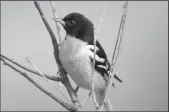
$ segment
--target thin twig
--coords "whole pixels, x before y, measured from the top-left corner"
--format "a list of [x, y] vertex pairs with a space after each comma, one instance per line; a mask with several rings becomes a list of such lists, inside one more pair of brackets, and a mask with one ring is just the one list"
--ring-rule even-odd
[[95, 78], [94, 80], [95, 76], [95, 72], [94, 71], [95, 67], [95, 63], [96, 49], [96, 38], [98, 37], [94, 36], [94, 57], [92, 69], [92, 93], [93, 103], [95, 104], [96, 108], [98, 108], [98, 104], [97, 104], [95, 95], [94, 90], [94, 82]]
[[128, 4], [128, 1], [126, 1], [123, 8], [123, 14], [122, 16], [120, 25], [117, 38], [114, 51], [112, 59], [110, 72], [109, 77], [108, 83], [106, 88], [105, 97], [104, 101], [103, 101], [102, 105], [101, 105], [99, 110], [102, 110], [104, 103], [108, 100], [109, 90], [110, 92], [110, 87], [112, 83], [112, 77], [113, 79], [112, 73], [113, 75], [115, 71], [115, 67], [116, 65], [117, 59], [119, 55], [122, 41], [124, 32], [124, 28], [126, 19]]
[[71, 105], [65, 102], [59, 98], [55, 96], [50, 92], [48, 91], [40, 85], [29, 76], [24, 72], [18, 69], [12, 65], [10, 64], [1, 57], [0, 56], [1, 61], [5, 64], [3, 65], [6, 65], [14, 70], [19, 73], [27, 79], [32, 83], [39, 89], [54, 100], [59, 103], [68, 110], [71, 111], [76, 111], [77, 109], [78, 108], [74, 107], [74, 105]]
[[94, 90], [94, 82], [95, 78], [94, 80], [95, 76], [94, 69], [95, 68], [95, 64], [96, 52], [96, 46], [97, 34], [96, 36], [97, 31], [101, 30], [100, 29], [100, 25], [103, 19], [104, 13], [105, 13], [107, 8], [107, 4], [105, 4], [105, 6], [100, 18], [99, 21], [98, 27], [95, 33], [94, 40], [94, 57], [92, 69], [92, 95], [93, 101], [96, 106], [96, 108], [99, 108], [98, 104], [97, 104], [95, 95]]
[[26, 61], [40, 74], [41, 74], [44, 79], [50, 86], [51, 87], [52, 86], [53, 87], [60, 92], [61, 95], [69, 102], [70, 102], [64, 93], [59, 89], [60, 87], [60, 86], [59, 84], [59, 88], [57, 88], [52, 85], [43, 74], [37, 67], [33, 64], [32, 63], [28, 58], [27, 56]]
[[[59, 17], [58, 16], [55, 5], [53, 1], [49, 1], [50, 4], [52, 9], [54, 19], [55, 18]], [[60, 28], [57, 22], [55, 22], [56, 26], [57, 35], [59, 39], [59, 44], [60, 46], [62, 42], [62, 38], [60, 34]], [[61, 88], [61, 82], [59, 82], [59, 88]], [[76, 93], [77, 93], [77, 92], [76, 91]]]
[[50, 83], [45, 76], [46, 75], [42, 75], [44, 74], [33, 64], [31, 62], [28, 58], [27, 56], [26, 60], [38, 73], [43, 77], [48, 84], [50, 84]]
[[92, 94], [91, 91], [87, 96], [82, 104], [82, 108], [88, 100]]
[[[49, 1], [51, 6], [54, 18], [57, 18], [58, 15], [56, 9], [55, 5], [53, 1]], [[57, 35], [59, 39], [59, 45], [60, 45], [62, 41], [62, 37], [60, 35], [60, 28], [57, 22], [55, 22], [57, 31]]]
[[[36, 71], [32, 69], [26, 67], [17, 62], [13, 59], [9, 59], [9, 58], [1, 54], [0, 55], [0, 56], [14, 64], [23, 69], [29, 72], [37, 75], [42, 77], [42, 75]], [[45, 77], [53, 81], [58, 81], [58, 82], [62, 80], [62, 78], [61, 77], [46, 75], [48, 74], [43, 74]]]
[[100, 26], [102, 21], [107, 9], [107, 4], [105, 4], [103, 11], [100, 17], [99, 22], [99, 23], [94, 25], [96, 26], [95, 34], [98, 34], [96, 33], [100, 31]]
[[39, 12], [40, 16], [44, 23], [50, 35], [52, 42], [54, 51], [54, 55], [56, 63], [57, 63], [58, 67], [61, 72], [60, 71], [60, 75], [63, 79], [62, 82], [66, 88], [73, 103], [79, 104], [79, 102], [77, 98], [77, 95], [72, 86], [67, 76], [67, 72], [66, 71], [63, 67], [59, 58], [59, 50], [58, 45], [59, 45], [52, 30], [49, 25], [49, 24], [46, 19], [38, 2], [36, 1], [34, 1], [35, 6]]

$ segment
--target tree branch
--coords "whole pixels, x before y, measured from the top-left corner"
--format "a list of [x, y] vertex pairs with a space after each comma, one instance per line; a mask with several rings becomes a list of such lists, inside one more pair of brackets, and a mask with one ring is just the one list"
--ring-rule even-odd
[[68, 79], [66, 70], [64, 69], [60, 61], [59, 56], [59, 50], [58, 45], [59, 45], [52, 30], [49, 25], [45, 17], [39, 4], [37, 1], [34, 1], [34, 3], [37, 9], [38, 10], [41, 17], [50, 35], [52, 42], [54, 50], [54, 52], [55, 60], [57, 64], [60, 71], [60, 75], [62, 78], [63, 79], [62, 82], [66, 88], [68, 92], [73, 103], [78, 103], [79, 105], [79, 102], [77, 98], [77, 95], [72, 86], [70, 83], [69, 79]]
[[[29, 72], [37, 75], [42, 77], [42, 75], [36, 71], [32, 69], [26, 67], [17, 62], [12, 59], [10, 59], [7, 57], [1, 54], [0, 55], [0, 56], [14, 64], [23, 69]], [[46, 75], [48, 74], [43, 74], [46, 78], [54, 81], [61, 81], [62, 80], [61, 77], [54, 76]]]
[[[46, 82], [51, 86], [49, 87], [53, 87], [57, 89], [62, 96], [69, 102], [69, 100], [63, 92], [59, 89], [60, 87], [60, 86], [59, 84], [59, 88], [56, 88], [56, 86], [52, 85], [48, 80], [38, 68], [33, 64], [32, 63], [28, 58], [27, 56], [26, 61], [40, 74], [41, 74], [41, 75]], [[61, 83], [61, 82], [60, 81], [60, 83]]]
[[94, 57], [92, 69], [92, 83], [91, 81], [92, 85], [92, 93], [91, 91], [93, 101], [96, 107], [97, 110], [99, 107], [99, 106], [96, 101], [96, 98], [94, 92], [95, 88], [94, 90], [94, 83], [95, 77], [94, 79], [95, 75], [94, 70], [95, 66], [95, 62], [96, 52], [96, 46], [97, 34], [96, 36], [97, 33], [100, 29], [100, 25], [103, 19], [103, 17], [105, 13], [107, 8], [107, 4], [105, 4], [104, 9], [99, 20], [98, 26], [96, 30], [95, 31], [94, 42], [93, 40], [94, 48]]
[[121, 22], [119, 28], [118, 34], [116, 42], [115, 47], [112, 58], [110, 70], [108, 84], [107, 84], [105, 97], [103, 102], [102, 105], [101, 105], [99, 110], [102, 110], [104, 103], [108, 100], [109, 90], [110, 92], [110, 87], [112, 83], [113, 76], [115, 71], [116, 63], [119, 55], [122, 42], [124, 32], [124, 28], [126, 19], [128, 4], [128, 1], [126, 1], [123, 7], [123, 14], [121, 18]]
[[[57, 14], [54, 2], [53, 1], [49, 1], [51, 6], [54, 18], [57, 18]], [[57, 22], [55, 22], [57, 31], [57, 35], [59, 39], [59, 46], [61, 44], [62, 40], [62, 39], [60, 35], [60, 28]]]
[[7, 62], [1, 57], [0, 56], [1, 61], [5, 64], [3, 65], [6, 65], [14, 70], [19, 73], [27, 79], [32, 83], [39, 89], [54, 100], [58, 102], [59, 103], [68, 110], [72, 111], [76, 111], [77, 109], [77, 108], [73, 106], [75, 105], [71, 105], [67, 103], [55, 96], [50, 92], [48, 91], [40, 85], [29, 76], [24, 72], [16, 68], [12, 65]]

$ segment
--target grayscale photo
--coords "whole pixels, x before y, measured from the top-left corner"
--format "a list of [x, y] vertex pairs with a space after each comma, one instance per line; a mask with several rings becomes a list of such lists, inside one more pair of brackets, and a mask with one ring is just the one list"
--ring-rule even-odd
[[1, 69], [1, 111], [168, 111], [168, 1], [1, 1], [1, 51], [0, 55]]

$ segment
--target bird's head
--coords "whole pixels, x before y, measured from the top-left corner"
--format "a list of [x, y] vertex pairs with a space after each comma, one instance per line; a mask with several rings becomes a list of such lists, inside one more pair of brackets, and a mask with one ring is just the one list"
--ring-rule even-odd
[[87, 38], [92, 38], [94, 35], [94, 30], [92, 22], [87, 18], [83, 15], [79, 13], [71, 13], [67, 15], [63, 18], [56, 18], [55, 21], [61, 23], [64, 28], [68, 36], [69, 35], [70, 35], [76, 38], [84, 40]]

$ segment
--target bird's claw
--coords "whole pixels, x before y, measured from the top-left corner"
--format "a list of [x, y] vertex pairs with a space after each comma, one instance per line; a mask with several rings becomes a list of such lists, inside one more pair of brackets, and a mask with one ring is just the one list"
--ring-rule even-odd
[[60, 67], [57, 73], [57, 75], [60, 75], [64, 70], [64, 68], [62, 67]]

